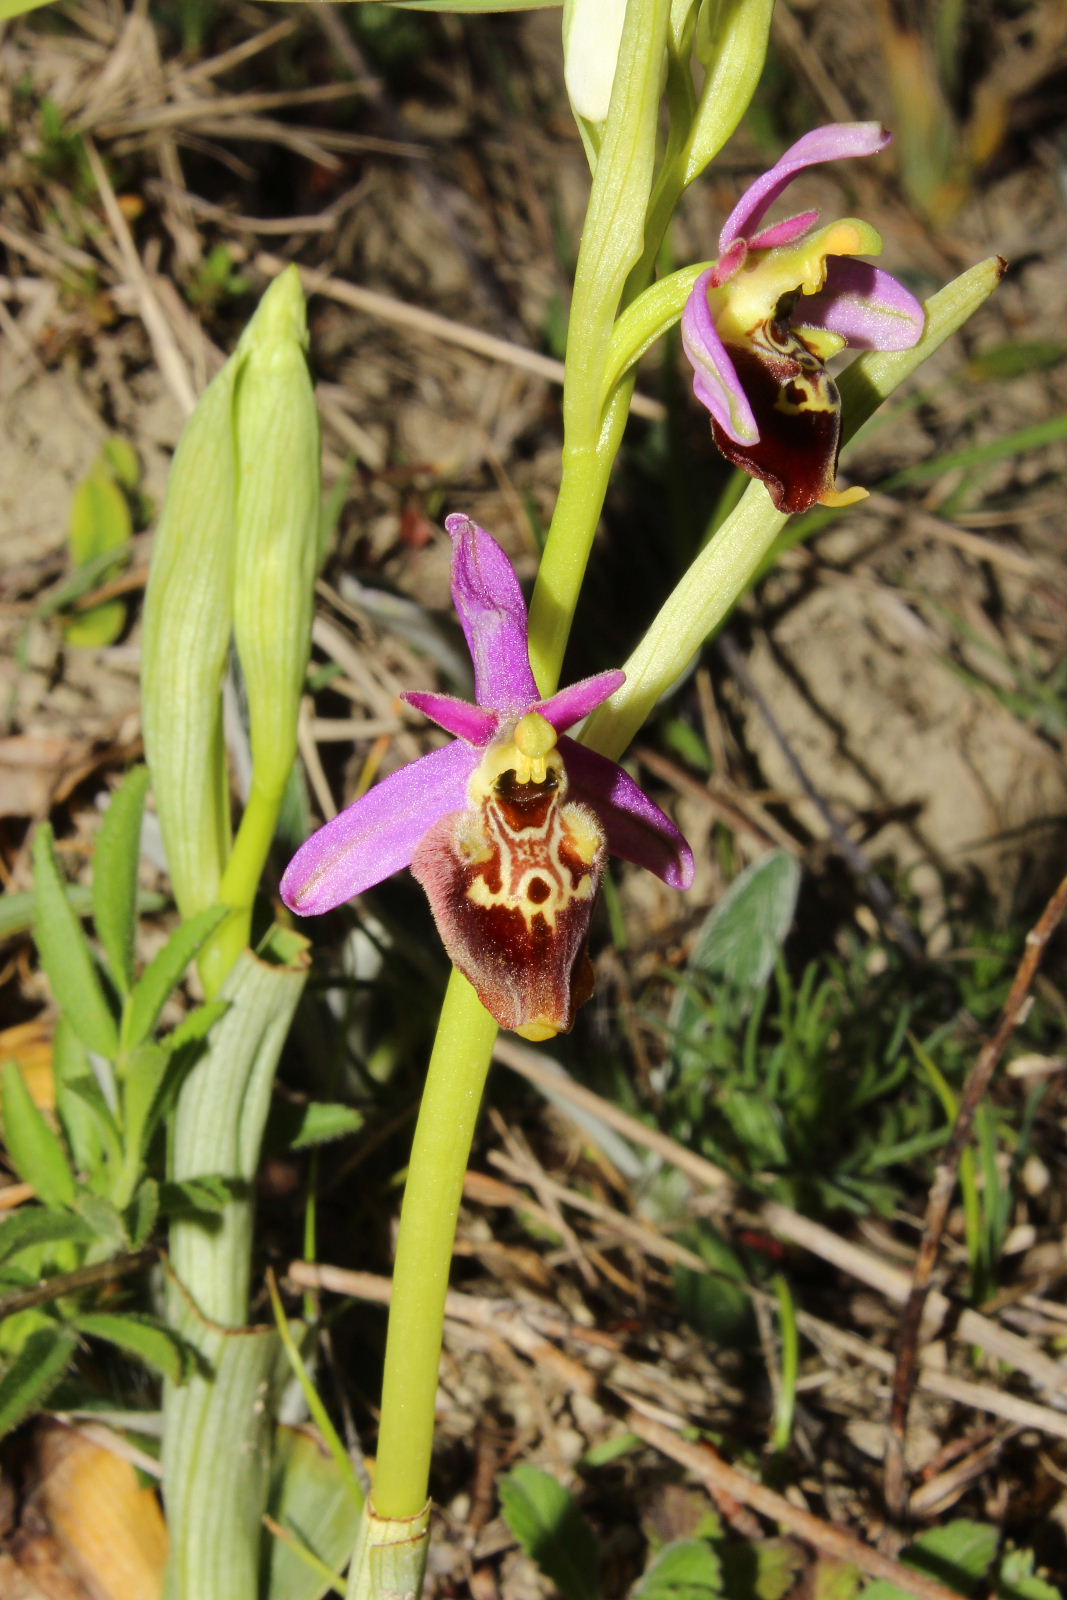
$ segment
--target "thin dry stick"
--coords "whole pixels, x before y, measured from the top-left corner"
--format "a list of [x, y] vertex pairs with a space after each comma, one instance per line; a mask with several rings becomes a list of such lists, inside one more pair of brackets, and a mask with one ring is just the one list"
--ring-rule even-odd
[[903, 1312], [893, 1384], [886, 1454], [885, 1499], [891, 1511], [902, 1516], [908, 1497], [904, 1456], [904, 1445], [910, 1401], [916, 1377], [921, 1322], [957, 1178], [960, 1161], [972, 1135], [974, 1119], [1009, 1040], [1018, 1023], [1041, 960], [1054, 930], [1067, 911], [1067, 878], [1063, 879], [1026, 940], [1026, 947], [996, 1029], [981, 1050], [965, 1082], [953, 1131], [938, 1157], [909, 1294]]
[[[570, 1103], [590, 1113], [640, 1147], [651, 1150], [706, 1189], [720, 1192], [732, 1182], [724, 1171], [659, 1130], [650, 1127], [567, 1077], [560, 1069], [549, 1064], [543, 1054], [509, 1035], [500, 1035], [494, 1050], [495, 1057], [537, 1087], [550, 1102]], [[898, 1304], [905, 1304], [909, 1288], [908, 1273], [779, 1202], [768, 1200], [761, 1203], [756, 1217], [777, 1236], [806, 1250]], [[982, 1347], [992, 1356], [1005, 1361], [1053, 1393], [1067, 1393], [1067, 1374], [1057, 1362], [1026, 1340], [978, 1312], [964, 1308], [953, 1325], [957, 1338]], [[930, 1311], [943, 1319], [951, 1305], [941, 1294], [930, 1297]]]
[[147, 1248], [52, 1276], [27, 1288], [15, 1290], [0, 1296], [0, 1321], [18, 1312], [48, 1303], [87, 1288], [99, 1287], [118, 1280], [153, 1264], [160, 1256], [155, 1246]]
[[196, 395], [192, 381], [147, 272], [138, 254], [128, 225], [120, 209], [109, 177], [91, 138], [84, 137], [85, 154], [125, 268], [138, 297], [141, 316], [160, 370], [186, 417], [194, 410]]
[[958, 1591], [871, 1548], [845, 1527], [824, 1521], [799, 1507], [727, 1464], [710, 1447], [688, 1441], [670, 1429], [631, 1410], [626, 1419], [627, 1426], [649, 1444], [693, 1473], [712, 1494], [723, 1492], [779, 1524], [811, 1547], [837, 1560], [849, 1563], [871, 1578], [884, 1579], [920, 1600], [961, 1600]]

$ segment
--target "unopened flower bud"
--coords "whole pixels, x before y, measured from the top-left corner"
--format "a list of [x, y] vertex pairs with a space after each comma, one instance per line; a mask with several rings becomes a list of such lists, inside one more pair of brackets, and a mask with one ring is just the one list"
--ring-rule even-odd
[[233, 415], [238, 358], [232, 358], [207, 388], [186, 425], [172, 465], [165, 501], [156, 533], [145, 605], [142, 675], [144, 741], [176, 900], [184, 918], [216, 902], [230, 842], [228, 791], [223, 740], [221, 691], [231, 636], [236, 485], [236, 449]]
[[239, 343], [236, 418], [238, 472], [234, 590], [234, 634], [248, 697], [254, 789], [280, 796], [295, 760], [298, 712], [309, 655], [321, 508], [319, 425], [306, 357], [307, 334], [305, 305], [298, 270], [291, 266], [272, 283]]

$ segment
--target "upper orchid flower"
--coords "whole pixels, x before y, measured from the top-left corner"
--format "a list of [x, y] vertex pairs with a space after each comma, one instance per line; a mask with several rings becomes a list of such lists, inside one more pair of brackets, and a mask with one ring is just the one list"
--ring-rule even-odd
[[881, 253], [882, 237], [867, 223], [851, 218], [813, 229], [821, 214], [813, 209], [761, 229], [759, 225], [768, 209], [794, 178], [810, 166], [834, 159], [878, 153], [890, 142], [890, 135], [875, 122], [826, 125], [805, 135], [745, 192], [721, 231], [719, 260], [697, 279], [682, 318], [683, 345], [695, 370], [694, 392], [711, 413], [714, 441], [731, 462], [764, 481], [778, 510], [794, 513], [818, 504], [839, 506], [864, 497], [864, 489], [835, 490], [840, 436], [840, 397], [824, 363], [843, 348], [893, 350], [912, 348], [923, 333], [924, 313], [920, 303], [888, 273], [854, 257]]
[[411, 692], [402, 697], [456, 737], [454, 741], [396, 771], [309, 839], [290, 862], [280, 885], [284, 902], [299, 915], [327, 911], [409, 864], [428, 897], [448, 954], [501, 1025], [537, 1041], [571, 1028], [575, 1010], [593, 991], [585, 940], [607, 850], [649, 869], [674, 887], [688, 888], [693, 876], [692, 855], [681, 833], [620, 766], [566, 737], [564, 732], [610, 696], [625, 681], [622, 671], [608, 671], [542, 699], [538, 694], [528, 655], [526, 609], [514, 570], [496, 540], [461, 514], [445, 520], [453, 542], [452, 595], [474, 662], [476, 705], [437, 693]]

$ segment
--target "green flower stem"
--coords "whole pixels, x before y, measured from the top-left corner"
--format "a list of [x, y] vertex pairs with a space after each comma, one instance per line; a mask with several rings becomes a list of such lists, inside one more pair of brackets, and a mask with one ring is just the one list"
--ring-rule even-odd
[[427, 1499], [445, 1301], [459, 1205], [472, 1140], [498, 1028], [465, 978], [454, 971], [442, 1010], [419, 1113], [400, 1221], [384, 1370], [381, 1418], [372, 1507], [378, 1519], [401, 1521], [422, 1515]]
[[217, 995], [237, 959], [249, 945], [253, 904], [276, 829], [285, 789], [259, 784], [253, 774], [253, 782], [231, 854], [224, 871], [219, 891], [219, 902], [231, 908], [231, 913], [207, 942], [198, 961], [198, 967], [207, 997], [212, 998]]
[[557, 687], [575, 611], [612, 468], [626, 423], [634, 381], [632, 376], [621, 383], [606, 407], [599, 438], [594, 445], [565, 445], [560, 489], [531, 604], [529, 642], [531, 665], [541, 693], [548, 696]]

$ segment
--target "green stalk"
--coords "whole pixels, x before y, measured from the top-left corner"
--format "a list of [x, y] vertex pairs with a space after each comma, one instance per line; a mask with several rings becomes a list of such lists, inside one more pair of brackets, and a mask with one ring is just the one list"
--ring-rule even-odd
[[568, 639], [613, 465], [626, 424], [634, 381], [632, 377], [623, 381], [606, 408], [603, 427], [596, 444], [564, 445], [561, 484], [532, 599], [529, 642], [531, 663], [541, 694], [550, 695], [558, 684]]
[[[420, 1516], [426, 1507], [445, 1302], [459, 1204], [472, 1140], [498, 1028], [465, 978], [453, 972], [442, 1010], [416, 1128], [400, 1222], [384, 1371], [381, 1419], [372, 1506], [379, 1520], [401, 1521]], [[350, 1600], [359, 1592], [350, 1585]]]
[[272, 844], [284, 795], [284, 787], [266, 786], [253, 776], [252, 786], [231, 853], [223, 874], [219, 890], [219, 902], [231, 908], [231, 912], [205, 946], [198, 963], [205, 990], [210, 999], [216, 996], [238, 958], [250, 943], [252, 909], [262, 873]]
[[647, 254], [647, 211], [654, 173], [660, 94], [660, 75], [670, 16], [668, 0], [629, 0], [610, 108], [596, 164], [575, 274], [568, 334], [563, 402], [564, 436], [561, 488], [531, 603], [530, 618], [530, 662], [543, 693], [556, 685], [610, 473], [626, 423], [632, 380], [602, 409], [603, 379], [617, 313], [626, 294], [637, 292], [628, 281]]

